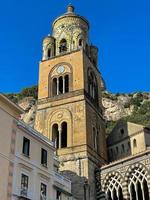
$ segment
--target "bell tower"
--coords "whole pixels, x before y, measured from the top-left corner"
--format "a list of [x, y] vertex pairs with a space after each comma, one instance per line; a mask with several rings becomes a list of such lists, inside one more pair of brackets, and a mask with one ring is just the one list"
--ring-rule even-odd
[[97, 59], [98, 50], [95, 46], [90, 45], [89, 36], [89, 23], [85, 18], [75, 13], [73, 5], [69, 5], [66, 13], [59, 17], [53, 22], [52, 29], [52, 36], [49, 35], [43, 39], [43, 54], [39, 69], [39, 86], [38, 100], [35, 124], [35, 128], [45, 136], [54, 142], [57, 149], [57, 154], [59, 158], [61, 171], [72, 180], [72, 192], [74, 197], [79, 200], [87, 199], [94, 200], [96, 199], [95, 179], [94, 173], [95, 169], [105, 163], [107, 159], [106, 155], [105, 132], [105, 127], [102, 113], [103, 109], [101, 101], [101, 91], [104, 86], [103, 80], [99, 71]]

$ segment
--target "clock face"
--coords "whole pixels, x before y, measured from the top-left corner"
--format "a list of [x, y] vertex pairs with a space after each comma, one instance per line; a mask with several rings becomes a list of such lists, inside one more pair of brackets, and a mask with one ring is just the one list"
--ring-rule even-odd
[[63, 73], [65, 69], [64, 66], [59, 66], [57, 69], [58, 74], [59, 73]]

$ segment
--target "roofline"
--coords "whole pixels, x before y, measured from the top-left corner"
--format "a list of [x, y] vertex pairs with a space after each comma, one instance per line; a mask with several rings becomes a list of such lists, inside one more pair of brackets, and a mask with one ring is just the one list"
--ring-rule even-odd
[[133, 155], [127, 156], [118, 160], [113, 161], [107, 164], [101, 166], [101, 170], [104, 170], [109, 168], [112, 167], [116, 166], [120, 164], [123, 164], [131, 160], [135, 159], [144, 155], [146, 155], [150, 154], [150, 148], [148, 147], [147, 149], [139, 153]]
[[15, 108], [15, 109], [19, 114], [23, 114], [25, 111], [19, 106], [15, 103], [10, 100], [9, 98], [4, 95], [5, 94], [0, 93], [0, 99], [1, 97], [3, 101], [7, 103], [11, 106]]
[[51, 141], [46, 137], [34, 129], [33, 128], [22, 121], [18, 120], [20, 121], [17, 120], [17, 125], [18, 127], [23, 129], [27, 131], [30, 135], [37, 138], [43, 142], [47, 144], [46, 145], [50, 146], [53, 150], [55, 150], [54, 143]]

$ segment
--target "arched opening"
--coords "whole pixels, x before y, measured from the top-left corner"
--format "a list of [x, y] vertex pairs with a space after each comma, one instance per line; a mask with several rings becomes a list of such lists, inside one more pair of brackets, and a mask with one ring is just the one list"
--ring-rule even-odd
[[118, 200], [116, 189], [114, 189], [113, 192], [113, 200]]
[[83, 40], [81, 39], [79, 39], [79, 47], [83, 47]]
[[125, 151], [125, 148], [123, 143], [122, 145], [122, 153], [126, 152]]
[[65, 75], [65, 93], [69, 92], [69, 75]]
[[137, 142], [135, 138], [133, 141], [133, 147], [137, 147]]
[[122, 189], [123, 188], [119, 187], [118, 194], [119, 200], [123, 200], [123, 194]]
[[54, 124], [52, 127], [52, 140], [55, 144], [55, 148], [59, 148], [59, 137], [58, 124]]
[[132, 170], [128, 176], [129, 182], [129, 187], [130, 199], [133, 200], [149, 200], [149, 196], [147, 180], [146, 181], [147, 172], [145, 168], [144, 167], [142, 168], [138, 166], [133, 169]]
[[91, 98], [97, 103], [98, 101], [98, 90], [97, 81], [95, 76], [94, 73], [90, 72], [88, 75], [88, 91]]
[[60, 53], [68, 51], [67, 50], [67, 43], [66, 39], [62, 39], [60, 43], [59, 50]]
[[143, 200], [142, 191], [140, 182], [138, 180], [137, 186], [138, 198], [139, 200]]
[[61, 125], [62, 130], [61, 137], [61, 148], [63, 148], [67, 147], [67, 123], [65, 122], [64, 121]]
[[133, 182], [130, 187], [131, 193], [131, 195], [130, 195], [132, 199], [130, 200], [136, 200], [136, 193], [135, 188]]
[[73, 49], [75, 49], [75, 41], [73, 39]]
[[48, 58], [51, 58], [51, 49], [49, 47], [47, 54]]
[[107, 200], [112, 200], [111, 194], [110, 190], [108, 190], [107, 195]]
[[144, 196], [145, 200], [149, 200], [149, 192], [147, 182], [144, 178], [143, 184]]
[[59, 94], [62, 94], [63, 92], [63, 77], [61, 77], [63, 76], [59, 77]]
[[110, 200], [123, 200], [122, 184], [121, 179], [121, 175], [118, 173], [116, 173], [113, 175], [114, 174], [110, 175], [109, 176], [106, 180], [107, 180], [105, 186], [107, 199]]
[[57, 95], [57, 78], [54, 78], [52, 82], [52, 88], [53, 96]]

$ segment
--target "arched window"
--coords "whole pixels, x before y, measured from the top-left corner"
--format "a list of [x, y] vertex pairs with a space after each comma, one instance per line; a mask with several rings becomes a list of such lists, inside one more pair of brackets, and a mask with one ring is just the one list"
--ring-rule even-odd
[[122, 153], [126, 152], [125, 151], [125, 148], [123, 143], [121, 146], [122, 146]]
[[97, 80], [93, 72], [89, 72], [88, 75], [88, 92], [91, 98], [97, 103], [98, 103], [98, 91]]
[[59, 137], [58, 124], [54, 124], [52, 127], [52, 140], [54, 143], [55, 144], [55, 148], [59, 148]]
[[49, 47], [47, 54], [48, 54], [47, 57], [50, 58], [51, 58], [51, 49]]
[[79, 39], [79, 47], [83, 47], [83, 40], [81, 39]]
[[62, 53], [67, 51], [67, 43], [66, 39], [62, 39], [59, 46], [59, 52]]
[[133, 147], [137, 147], [137, 142], [135, 138], [133, 141]]
[[59, 94], [62, 94], [63, 92], [63, 77], [61, 77], [63, 76], [59, 77]]
[[53, 96], [58, 95], [57, 92], [57, 79], [55, 77], [52, 82], [52, 86]]
[[69, 91], [69, 75], [67, 74], [68, 75], [61, 76], [53, 79], [52, 84], [52, 96], [60, 95], [61, 94], [68, 93]]
[[68, 123], [65, 122], [61, 123], [61, 125], [55, 124], [53, 124], [52, 129], [52, 140], [54, 143], [56, 148], [63, 148], [67, 147], [67, 133], [68, 127], [67, 129], [67, 124]]
[[69, 92], [69, 75], [65, 75], [65, 93]]
[[148, 174], [146, 170], [143, 166], [139, 164], [135, 164], [137, 165], [132, 169], [130, 169], [130, 173], [126, 173], [128, 174], [128, 188], [130, 196], [130, 200], [135, 200], [139, 199], [140, 200], [149, 200], [149, 196], [147, 180], [147, 174]]
[[105, 187], [104, 189], [106, 194], [107, 200], [123, 200], [123, 195], [121, 181], [121, 175], [118, 174], [120, 173], [115, 173], [114, 175], [112, 174], [111, 176], [107, 176], [105, 181], [106, 181]]
[[61, 148], [63, 148], [67, 147], [67, 123], [65, 122], [64, 121], [61, 125], [62, 132], [61, 135]]

